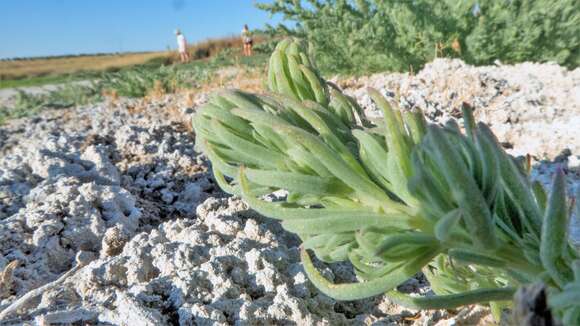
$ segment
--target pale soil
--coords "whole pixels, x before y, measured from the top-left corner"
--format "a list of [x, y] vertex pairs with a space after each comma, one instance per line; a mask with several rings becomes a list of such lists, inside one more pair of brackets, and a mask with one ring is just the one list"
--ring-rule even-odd
[[[254, 325], [259, 324], [316, 325], [467, 325], [492, 323], [486, 308], [474, 306], [454, 311], [411, 311], [392, 304], [384, 296], [352, 302], [337, 302], [319, 293], [307, 279], [299, 262], [297, 237], [283, 230], [278, 222], [259, 216], [238, 199], [220, 192], [210, 173], [208, 161], [193, 149], [194, 135], [188, 125], [196, 107], [207, 100], [207, 92], [157, 97], [146, 101], [122, 99], [88, 107], [44, 112], [40, 116], [11, 122], [0, 128], [0, 306], [1, 324], [84, 323], [103, 325]], [[533, 176], [548, 184], [556, 166], [566, 169], [571, 190], [579, 185], [578, 101], [579, 71], [567, 72], [558, 66], [526, 64], [516, 66], [472, 68], [456, 61], [437, 61], [415, 76], [384, 74], [339, 82], [361, 101], [370, 113], [377, 113], [362, 90], [371, 85], [387, 95], [400, 91], [404, 106], [420, 105], [434, 122], [457, 115], [458, 98], [473, 104], [477, 117], [490, 123], [502, 142], [510, 143], [514, 154], [530, 153], [536, 157]], [[325, 275], [337, 282], [355, 281], [349, 264], [320, 265]], [[400, 287], [403, 291], [421, 293], [428, 291], [428, 285], [419, 277]], [[5, 310], [19, 298], [42, 285], [47, 287], [9, 313]], [[257, 81], [248, 84], [255, 89]], [[559, 155], [567, 147], [569, 152]]]

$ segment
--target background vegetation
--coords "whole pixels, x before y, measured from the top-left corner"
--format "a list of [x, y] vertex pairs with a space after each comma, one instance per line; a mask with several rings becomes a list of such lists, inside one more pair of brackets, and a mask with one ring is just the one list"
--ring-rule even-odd
[[[48, 64], [52, 61], [68, 60], [69, 64], [60, 64], [61, 70], [56, 69], [48, 75], [35, 74], [33, 70], [29, 70], [30, 76], [18, 79], [0, 80], [0, 88], [7, 87], [37, 86], [47, 84], [60, 84], [55, 90], [36, 94], [19, 90], [9, 106], [3, 106], [0, 102], [0, 124], [10, 119], [26, 117], [37, 114], [44, 109], [56, 109], [88, 104], [102, 101], [107, 96], [144, 97], [148, 95], [173, 93], [183, 89], [198, 89], [220, 78], [219, 70], [235, 67], [247, 70], [258, 70], [264, 67], [267, 61], [269, 47], [264, 48], [257, 44], [255, 56], [249, 57], [240, 57], [241, 41], [236, 37], [208, 40], [191, 46], [189, 50], [194, 60], [186, 64], [177, 64], [176, 54], [160, 52], [148, 58], [145, 62], [122, 67], [126, 60], [121, 55], [56, 58], [42, 58], [37, 60]], [[85, 70], [85, 66], [77, 64], [80, 62], [94, 60], [107, 67], [100, 70]], [[139, 62], [138, 58], [145, 59], [139, 53], [132, 60]], [[36, 67], [35, 60], [26, 60]], [[91, 67], [97, 67], [99, 63], [93, 63]], [[257, 41], [262, 42], [263, 38], [259, 36]], [[4, 61], [0, 65], [8, 63]]]
[[580, 12], [577, 0], [550, 1], [546, 0], [473, 0], [469, 1], [441, 0], [437, 1], [429, 0], [277, 0], [272, 3], [262, 3], [257, 6], [273, 14], [281, 14], [290, 22], [295, 23], [294, 27], [281, 26], [270, 28], [269, 32], [293, 34], [304, 37], [313, 43], [320, 68], [332, 72], [363, 73], [389, 70], [394, 71], [418, 70], [426, 63], [437, 57], [459, 57], [468, 63], [479, 65], [491, 63], [497, 59], [505, 63], [513, 63], [525, 61], [553, 61], [570, 68], [576, 68], [580, 62]]
[[[158, 52], [107, 54], [81, 55], [29, 58], [17, 58], [0, 60], [0, 89], [5, 88], [23, 87], [68, 82], [79, 80], [97, 79], [108, 73], [117, 72], [137, 67], [149, 70], [173, 64], [178, 62], [178, 57], [174, 51], [162, 51]], [[224, 50], [242, 48], [241, 39], [237, 36], [219, 38], [211, 38], [201, 42], [190, 45], [188, 50], [193, 60], [205, 59], [216, 56]], [[259, 34], [256, 39], [258, 46], [266, 40]]]
[[150, 52], [148, 53], [134, 53], [99, 55], [76, 56], [66, 57], [44, 58], [9, 60], [0, 61], [0, 80], [4, 81], [6, 80], [23, 79], [31, 77], [35, 77], [63, 75], [81, 72], [92, 72], [112, 70], [117, 70], [123, 67], [131, 66], [145, 63], [150, 60], [162, 57], [167, 57], [169, 53], [161, 52]]

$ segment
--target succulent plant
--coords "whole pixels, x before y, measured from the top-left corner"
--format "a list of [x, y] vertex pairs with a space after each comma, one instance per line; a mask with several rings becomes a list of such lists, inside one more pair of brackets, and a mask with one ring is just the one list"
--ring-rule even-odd
[[[339, 300], [353, 300], [385, 293], [396, 302], [416, 308], [449, 308], [472, 303], [488, 303], [497, 317], [519, 287], [537, 283], [546, 284], [549, 304], [555, 315], [566, 324], [580, 324], [580, 254], [568, 241], [567, 233], [569, 213], [563, 171], [558, 171], [549, 197], [539, 183], [529, 181], [529, 162], [508, 156], [486, 124], [476, 124], [469, 106], [463, 106], [464, 132], [453, 120], [441, 125], [427, 123], [420, 109], [404, 111], [394, 109], [378, 91], [370, 89], [369, 93], [374, 102], [384, 112], [384, 121], [370, 123], [354, 100], [321, 78], [303, 42], [289, 38], [278, 45], [270, 61], [268, 80], [269, 93], [259, 95], [233, 90], [221, 91], [197, 111], [193, 119], [197, 146], [210, 158], [215, 178], [224, 191], [240, 196], [254, 209], [265, 216], [281, 220], [283, 228], [298, 235], [303, 242], [301, 256], [305, 270], [311, 281], [324, 293]], [[307, 251], [312, 250], [318, 259], [327, 262], [348, 261], [352, 263], [360, 283], [332, 284], [316, 270]], [[426, 275], [436, 296], [413, 297], [396, 291], [396, 287], [420, 271]], [[265, 200], [262, 196], [283, 189], [288, 195], [276, 202]], [[573, 207], [580, 212], [580, 203]]]

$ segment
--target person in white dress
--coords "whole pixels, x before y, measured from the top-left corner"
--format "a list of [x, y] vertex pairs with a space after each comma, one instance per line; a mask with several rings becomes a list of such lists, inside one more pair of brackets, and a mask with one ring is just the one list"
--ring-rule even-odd
[[184, 36], [178, 28], [175, 32], [177, 39], [178, 50], [181, 62], [184, 63], [189, 61], [189, 54], [187, 51], [187, 42]]

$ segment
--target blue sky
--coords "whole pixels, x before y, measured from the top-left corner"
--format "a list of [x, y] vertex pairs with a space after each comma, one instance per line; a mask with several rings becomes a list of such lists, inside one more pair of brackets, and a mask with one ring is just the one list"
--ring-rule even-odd
[[[210, 37], [226, 36], [239, 33], [244, 23], [248, 24], [250, 28], [262, 27], [266, 23], [275, 24], [280, 21], [280, 17], [269, 17], [268, 13], [254, 7], [255, 0], [67, 0], [0, 0], [0, 58], [106, 52], [165, 50], [168, 46], [175, 48], [174, 28], [180, 28], [190, 43]], [[265, 0], [259, 2], [271, 2]]]

